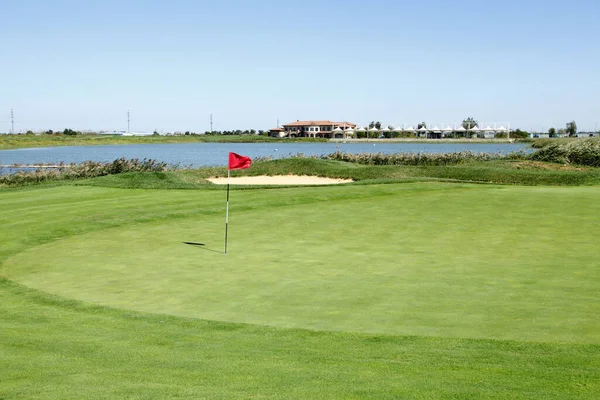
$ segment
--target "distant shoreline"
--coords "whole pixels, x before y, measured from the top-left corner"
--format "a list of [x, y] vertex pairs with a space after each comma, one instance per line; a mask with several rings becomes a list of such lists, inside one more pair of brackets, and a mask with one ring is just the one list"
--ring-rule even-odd
[[348, 143], [361, 142], [384, 143], [391, 143], [396, 142], [400, 143], [404, 142], [409, 143], [504, 143], [529, 142], [532, 140], [514, 139], [509, 140], [505, 138], [501, 139], [496, 139], [470, 138], [472, 139], [464, 138], [427, 139], [423, 138], [396, 138], [366, 139], [329, 139], [330, 142]]
[[[0, 150], [6, 150], [26, 148], [36, 148], [62, 146], [118, 145], [139, 144], [165, 144], [188, 143], [312, 143], [423, 143], [437, 144], [442, 143], [510, 143], [507, 139], [458, 138], [454, 139], [395, 138], [369, 139], [325, 139], [303, 138], [275, 138], [263, 136], [241, 135], [192, 135], [170, 136], [112, 136], [92, 134], [74, 135], [32, 135], [28, 134], [14, 135], [4, 135], [0, 136]], [[530, 139], [517, 139], [513, 142], [534, 142]]]

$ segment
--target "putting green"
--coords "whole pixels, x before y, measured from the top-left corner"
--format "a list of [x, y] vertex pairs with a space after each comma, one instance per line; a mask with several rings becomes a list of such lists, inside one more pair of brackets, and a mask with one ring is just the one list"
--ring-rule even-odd
[[[223, 255], [223, 215], [205, 215], [192, 218], [138, 223], [69, 237], [23, 251], [4, 262], [4, 275], [27, 286], [71, 298], [121, 308], [199, 318], [287, 327], [379, 333], [591, 343], [600, 343], [597, 316], [600, 312], [597, 233], [600, 221], [599, 188], [547, 188], [422, 184], [386, 185], [383, 194], [369, 186], [341, 188], [297, 189], [236, 191], [230, 220], [229, 254]], [[316, 196], [317, 190], [356, 193], [356, 197], [308, 201], [305, 196]], [[270, 196], [290, 198], [286, 205], [268, 207]], [[265, 206], [246, 209], [241, 205], [248, 200]], [[170, 192], [155, 191], [158, 202]], [[104, 207], [101, 198], [94, 207]], [[205, 246], [184, 244], [197, 241]], [[292, 205], [294, 198], [305, 200]]]

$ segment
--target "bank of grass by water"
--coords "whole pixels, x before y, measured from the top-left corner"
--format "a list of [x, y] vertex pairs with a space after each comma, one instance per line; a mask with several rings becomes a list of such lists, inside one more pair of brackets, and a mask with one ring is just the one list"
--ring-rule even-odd
[[[366, 165], [326, 159], [306, 158], [288, 158], [255, 163], [252, 168], [240, 171], [233, 171], [233, 176], [284, 175], [291, 174], [307, 175], [354, 180], [356, 184], [385, 183], [434, 180], [522, 185], [591, 185], [600, 184], [600, 169], [569, 167], [548, 163], [519, 160], [470, 161], [456, 165]], [[199, 184], [202, 179], [212, 176], [226, 176], [226, 168], [208, 168], [192, 171], [182, 171], [179, 179], [196, 179]], [[112, 180], [111, 176], [106, 179]]]
[[[533, 161], [522, 155], [511, 157], [469, 154], [458, 157], [454, 154], [419, 154], [416, 166], [412, 155], [378, 155], [378, 164], [338, 161], [336, 153], [322, 158], [310, 157], [293, 157], [274, 160], [256, 158], [251, 169], [232, 172], [233, 176], [256, 175], [280, 175], [295, 174], [350, 179], [360, 184], [437, 180], [522, 185], [555, 185], [568, 186], [600, 184], [600, 169], [565, 165], [547, 162]], [[170, 168], [163, 163], [152, 160], [119, 160], [109, 163], [86, 163], [57, 170], [51, 169], [8, 175], [0, 175], [0, 186], [9, 187], [50, 183], [57, 184], [76, 184], [117, 186], [127, 188], [160, 188], [165, 187], [182, 189], [213, 188], [206, 178], [227, 175], [226, 167], [211, 167], [196, 169], [184, 169]], [[347, 155], [360, 160], [372, 160], [372, 155]], [[396, 164], [406, 161], [408, 165]], [[391, 164], [385, 166], [386, 159]]]
[[200, 143], [260, 143], [283, 142], [326, 142], [328, 139], [301, 138], [281, 139], [255, 135], [185, 135], [171, 136], [161, 135], [139, 136], [103, 135], [93, 134], [87, 134], [70, 136], [61, 134], [49, 135], [44, 134], [40, 135], [0, 135], [0, 150], [14, 149], [19, 148], [29, 148], [63, 146], [119, 145], [136, 144]]
[[[274, 138], [265, 136], [249, 135], [186, 135], [170, 136], [162, 135], [140, 136], [103, 135], [93, 134], [82, 134], [73, 136], [60, 134], [46, 135], [47, 134], [37, 135], [28, 134], [16, 135], [0, 134], [0, 150], [23, 148], [29, 148], [63, 146], [119, 145], [134, 144], [159, 144], [182, 143], [310, 143], [335, 142], [344, 142], [395, 143], [401, 142], [410, 143], [507, 143], [507, 139], [481, 139], [475, 138], [467, 139], [463, 138], [451, 139], [397, 138], [391, 139], [331, 139], [309, 138]], [[519, 142], [531, 142], [526, 139], [520, 139]]]

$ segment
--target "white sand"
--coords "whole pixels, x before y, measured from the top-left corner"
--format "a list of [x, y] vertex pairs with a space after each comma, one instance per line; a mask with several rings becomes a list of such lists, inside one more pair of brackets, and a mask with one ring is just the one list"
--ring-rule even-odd
[[[236, 177], [230, 178], [230, 183], [233, 185], [237, 184], [244, 185], [321, 185], [336, 184], [352, 182], [352, 180], [327, 178], [312, 176], [282, 175], [277, 176], [256, 176]], [[217, 178], [208, 178], [209, 181], [216, 184], [227, 184], [228, 178], [226, 177], [219, 177]]]

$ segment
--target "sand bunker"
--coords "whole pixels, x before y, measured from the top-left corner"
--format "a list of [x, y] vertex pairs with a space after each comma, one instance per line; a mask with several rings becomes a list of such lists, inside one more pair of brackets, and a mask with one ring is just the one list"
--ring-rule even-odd
[[[278, 176], [256, 176], [234, 177], [230, 179], [230, 184], [247, 185], [324, 185], [345, 183], [352, 182], [352, 180], [344, 179], [326, 178], [322, 177], [310, 176], [284, 175], [280, 175]], [[217, 178], [208, 178], [207, 180], [216, 184], [227, 184], [228, 178], [226, 177], [219, 177]]]

